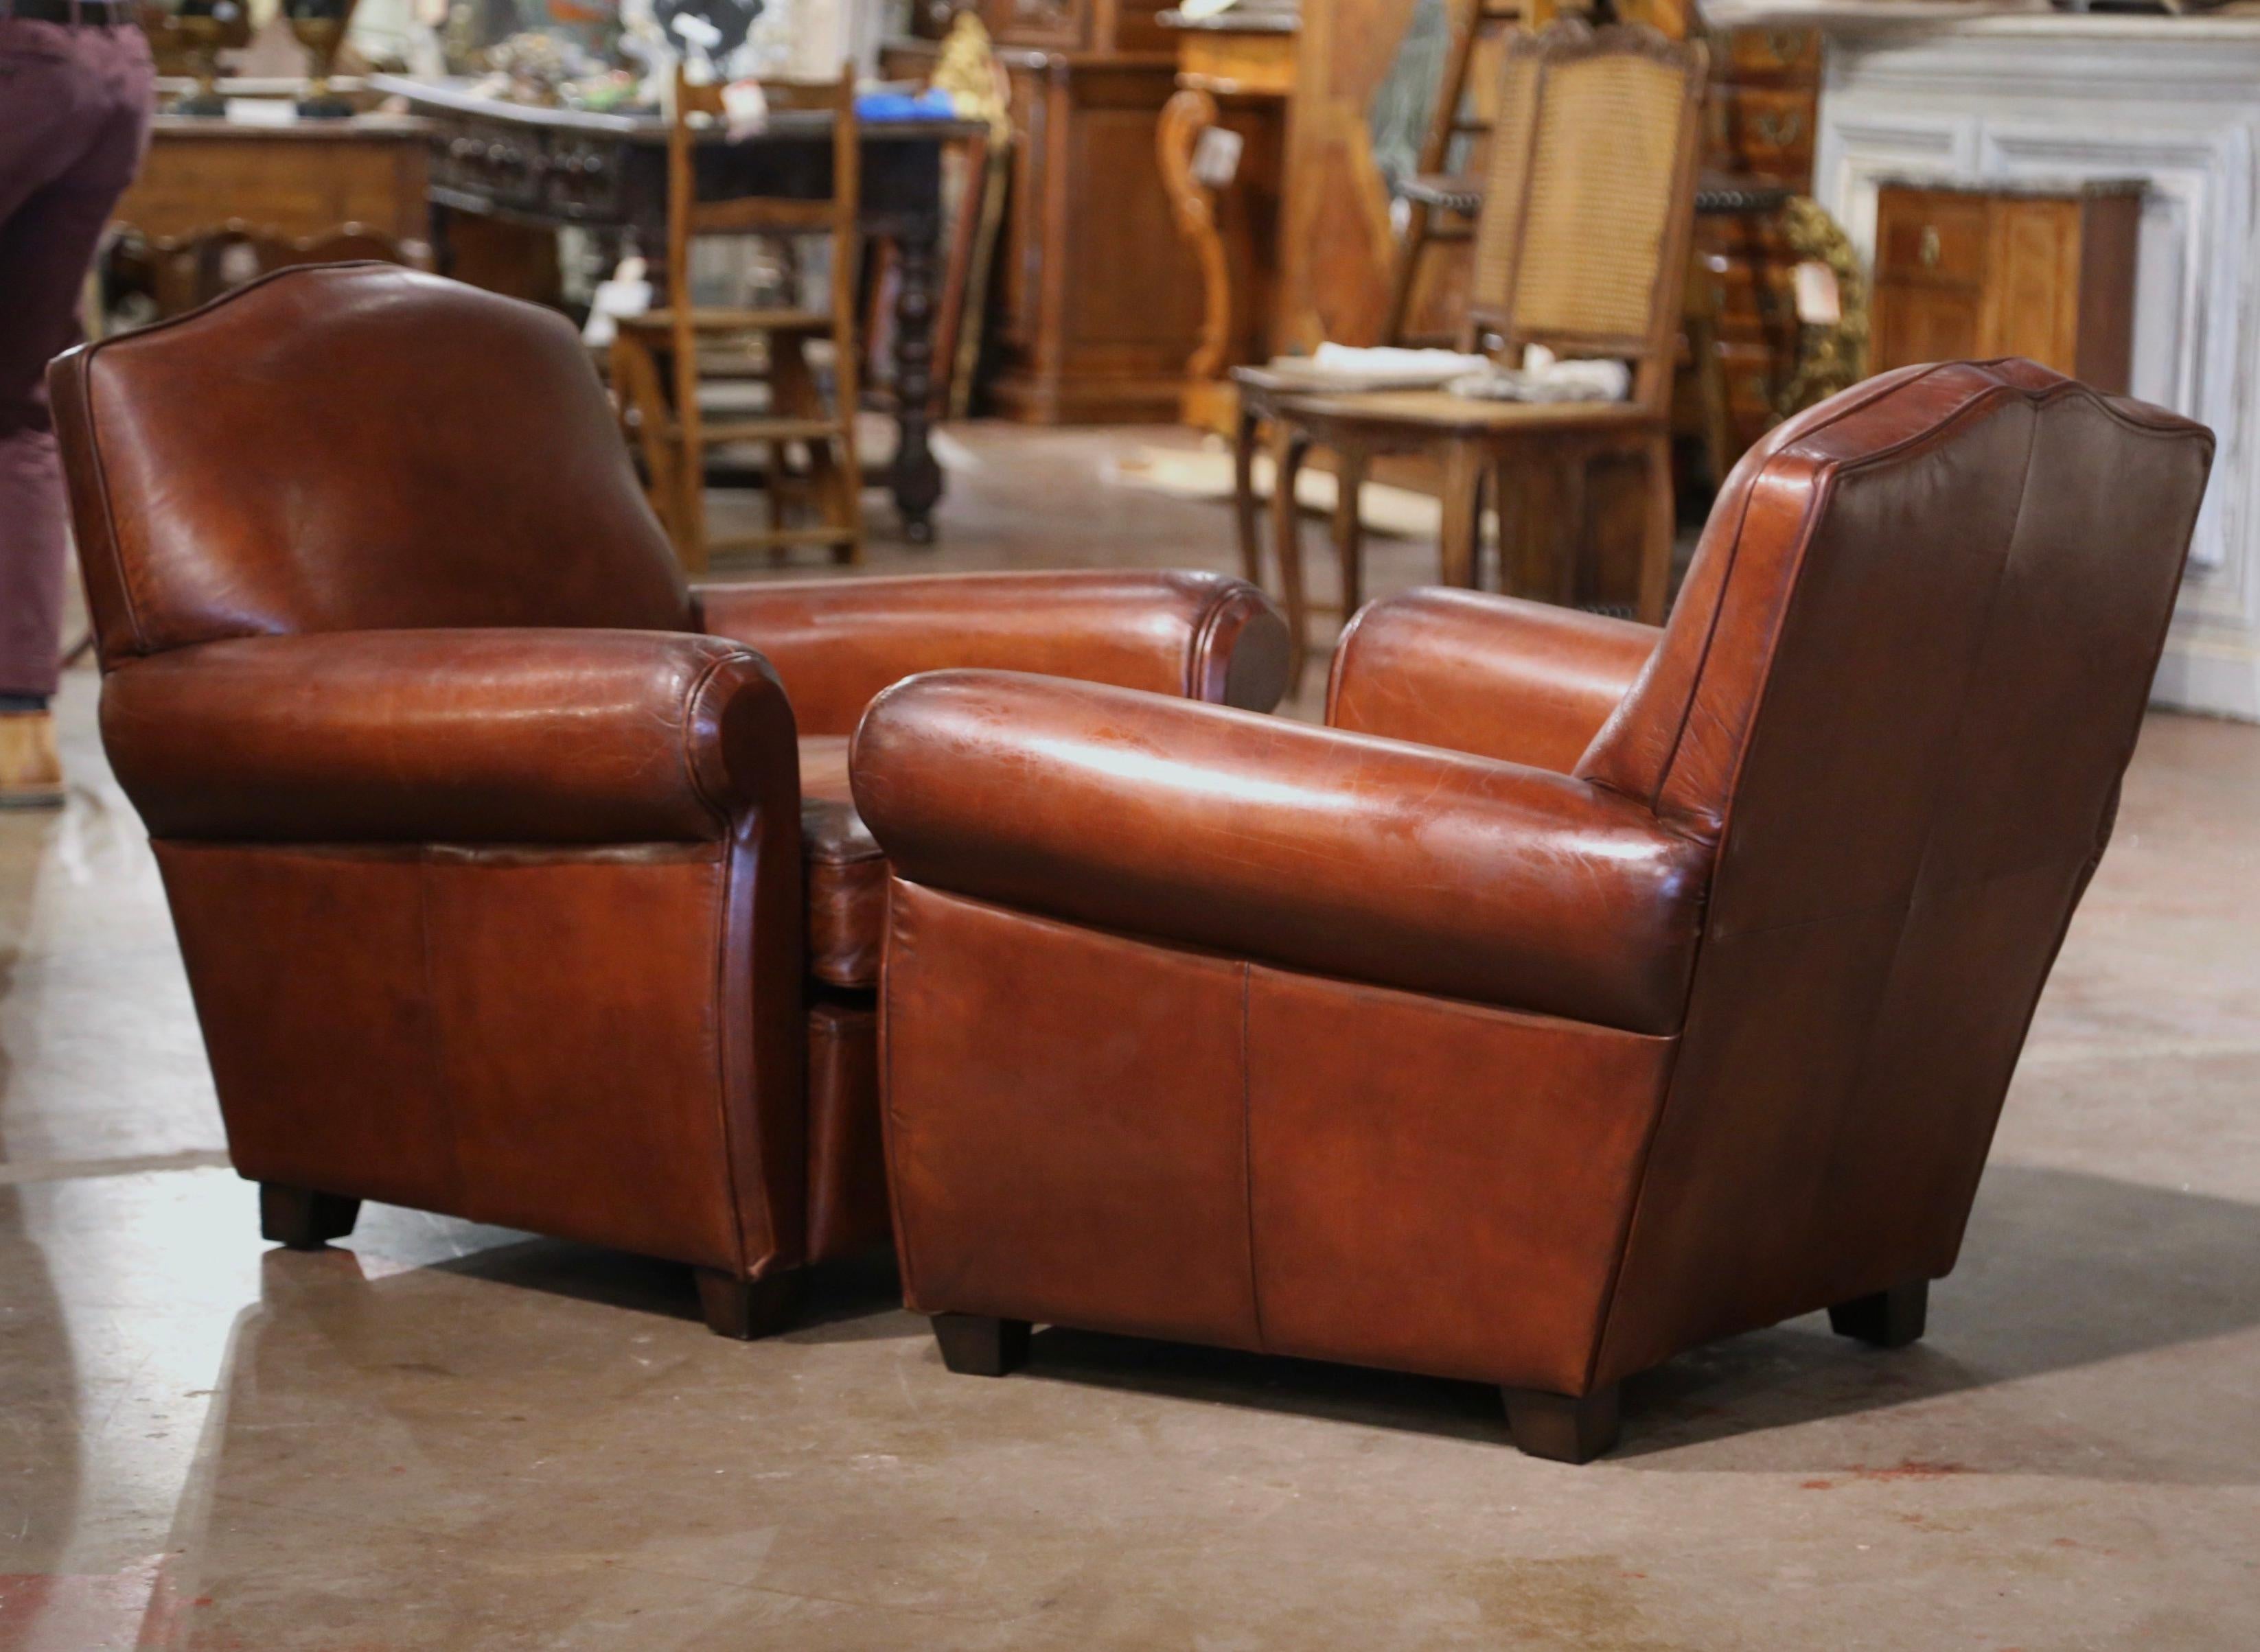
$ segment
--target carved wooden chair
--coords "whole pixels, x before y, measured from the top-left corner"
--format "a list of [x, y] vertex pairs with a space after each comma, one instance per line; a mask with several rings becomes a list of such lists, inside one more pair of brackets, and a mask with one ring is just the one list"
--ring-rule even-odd
[[[652, 500], [686, 569], [703, 572], [715, 551], [755, 548], [779, 555], [796, 546], [826, 546], [838, 562], [861, 558], [861, 475], [854, 441], [859, 367], [855, 318], [860, 153], [852, 69], [823, 82], [764, 82], [762, 90], [773, 114], [825, 112], [832, 117], [833, 178], [829, 200], [702, 197], [697, 157], [704, 132], [725, 117], [722, 87], [691, 83], [678, 68], [669, 146], [669, 205], [665, 306], [620, 321], [611, 351], [611, 377], [626, 418], [640, 442]], [[699, 236], [730, 233], [829, 238], [831, 258], [829, 300], [823, 309], [696, 307], [690, 301], [690, 247]], [[719, 541], [708, 536], [704, 497], [708, 451], [748, 444], [764, 448], [769, 518], [767, 529]], [[758, 361], [769, 405], [755, 413], [710, 411], [701, 406], [702, 367], [726, 350]], [[830, 343], [833, 390], [828, 408], [818, 387], [807, 347], [819, 340]], [[813, 521], [788, 522], [787, 514], [797, 504], [812, 507]], [[790, 461], [795, 447], [805, 455], [805, 468]]]
[[[1699, 151], [1698, 118], [1708, 58], [1700, 42], [1673, 42], [1648, 29], [1565, 20], [1511, 39], [1504, 55], [1463, 348], [1489, 347], [1510, 366], [1534, 343], [1566, 356], [1620, 358], [1632, 368], [1629, 397], [1612, 403], [1529, 403], [1482, 400], [1439, 390], [1325, 392], [1260, 368], [1234, 375], [1275, 426], [1274, 540], [1298, 667], [1308, 625], [1293, 495], [1297, 470], [1313, 443], [1335, 453], [1340, 494], [1333, 521], [1348, 612], [1355, 608], [1362, 583], [1358, 495], [1373, 459], [1384, 454], [1433, 453], [1444, 461], [1441, 577], [1451, 585], [1475, 584], [1478, 525], [1486, 477], [1501, 503], [1547, 512], [1553, 528], [1502, 572], [1506, 590], [1562, 603], [1574, 598], [1584, 525], [1583, 478], [1593, 461], [1622, 454], [1643, 467], [1644, 506], [1637, 610], [1651, 624], [1663, 616], [1675, 524], [1670, 455], [1670, 394]], [[1254, 419], [1243, 419], [1237, 458], [1243, 561], [1256, 561], [1250, 474]]]

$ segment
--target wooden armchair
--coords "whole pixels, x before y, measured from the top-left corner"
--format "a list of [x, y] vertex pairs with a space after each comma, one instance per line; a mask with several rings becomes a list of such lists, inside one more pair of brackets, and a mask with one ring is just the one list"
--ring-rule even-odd
[[[759, 548], [780, 554], [795, 546], [826, 546], [836, 561], [856, 562], [861, 555], [861, 476], [855, 440], [859, 368], [855, 321], [860, 153], [852, 69], [826, 82], [764, 82], [762, 90], [774, 117], [829, 115], [833, 140], [833, 185], [829, 200], [701, 197], [697, 162], [703, 131], [725, 116], [722, 87], [691, 83], [678, 68], [670, 146], [666, 305], [621, 321], [612, 347], [611, 372], [625, 418], [640, 440], [651, 498], [686, 569], [703, 572], [715, 550]], [[702, 235], [748, 232], [830, 240], [830, 294], [826, 308], [698, 308], [690, 300], [690, 247]], [[767, 530], [717, 542], [707, 534], [704, 504], [705, 455], [711, 448], [744, 444], [765, 446], [769, 524]], [[711, 416], [701, 407], [702, 360], [733, 346], [755, 352], [769, 402], [759, 413]], [[831, 346], [833, 384], [829, 408], [818, 390], [807, 346], [820, 339]], [[788, 510], [798, 502], [813, 507], [813, 521], [788, 523]], [[789, 463], [795, 446], [805, 454], [805, 471]]]
[[1624, 402], [1546, 404], [1480, 400], [1439, 390], [1324, 393], [1264, 368], [1238, 372], [1244, 399], [1238, 465], [1244, 559], [1254, 562], [1254, 508], [1247, 489], [1257, 418], [1275, 423], [1274, 536], [1298, 666], [1308, 628], [1292, 495], [1296, 470], [1312, 443], [1335, 453], [1341, 499], [1333, 522], [1348, 610], [1360, 587], [1358, 494], [1373, 457], [1390, 453], [1438, 453], [1446, 467], [1441, 571], [1448, 584], [1474, 584], [1479, 514], [1486, 476], [1505, 507], [1511, 476], [1542, 492], [1555, 526], [1540, 554], [1504, 572], [1507, 590], [1561, 603], [1572, 599], [1584, 522], [1582, 481], [1593, 460], [1625, 454], [1642, 464], [1646, 499], [1638, 605], [1642, 619], [1659, 622], [1665, 608], [1674, 524], [1669, 438], [1673, 360], [1691, 223], [1706, 52], [1699, 43], [1670, 41], [1648, 29], [1562, 21], [1510, 40], [1504, 56], [1463, 347], [1491, 347], [1510, 366], [1534, 343], [1565, 356], [1620, 358], [1632, 368], [1631, 394]]

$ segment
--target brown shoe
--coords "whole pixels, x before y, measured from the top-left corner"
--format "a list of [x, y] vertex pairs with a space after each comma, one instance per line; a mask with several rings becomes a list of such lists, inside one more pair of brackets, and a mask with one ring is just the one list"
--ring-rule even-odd
[[51, 808], [61, 805], [66, 795], [50, 712], [0, 712], [0, 808]]

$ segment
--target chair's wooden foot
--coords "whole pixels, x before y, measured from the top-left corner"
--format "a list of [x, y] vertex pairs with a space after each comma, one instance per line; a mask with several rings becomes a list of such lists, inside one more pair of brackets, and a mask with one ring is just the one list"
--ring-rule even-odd
[[1618, 1441], [1620, 1423], [1619, 1386], [1613, 1384], [1577, 1398], [1548, 1391], [1510, 1388], [1502, 1389], [1511, 1435], [1515, 1445], [1527, 1455], [1570, 1463], [1584, 1463], [1606, 1452]]
[[805, 1299], [805, 1275], [797, 1269], [750, 1282], [722, 1270], [701, 1268], [695, 1270], [704, 1318], [710, 1329], [718, 1335], [741, 1341], [757, 1340], [789, 1329], [797, 1319]]
[[932, 1315], [933, 1328], [945, 1367], [953, 1373], [993, 1377], [1003, 1377], [1026, 1362], [1032, 1326], [1029, 1321], [946, 1312]]
[[1833, 1331], [1886, 1349], [1905, 1347], [1922, 1338], [1926, 1327], [1928, 1280], [1917, 1279], [1905, 1282], [1882, 1291], [1830, 1306], [1828, 1312]]
[[263, 1182], [260, 1186], [261, 1227], [263, 1238], [295, 1250], [321, 1249], [328, 1241], [349, 1235], [354, 1226], [361, 1203], [360, 1199]]

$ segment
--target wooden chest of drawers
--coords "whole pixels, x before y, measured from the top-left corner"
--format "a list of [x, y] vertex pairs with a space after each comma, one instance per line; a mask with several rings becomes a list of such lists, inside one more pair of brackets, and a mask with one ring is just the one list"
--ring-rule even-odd
[[[1706, 184], [1810, 192], [1822, 38], [1816, 30], [1743, 27], [1712, 35], [1713, 74], [1706, 105]], [[1729, 463], [1776, 422], [1775, 392], [1795, 371], [1800, 334], [1792, 287], [1795, 255], [1783, 240], [1772, 213], [1747, 216], [1702, 216], [1694, 228], [1697, 266], [1713, 279], [1730, 438], [1725, 459]], [[1696, 417], [1691, 408], [1683, 424], [1692, 430]]]
[[2060, 190], [1937, 188], [1886, 184], [1879, 192], [1876, 243], [1872, 365], [1875, 370], [1946, 359], [2022, 355], [2114, 394], [2128, 389], [2142, 184], [2132, 182], [2070, 186]]

